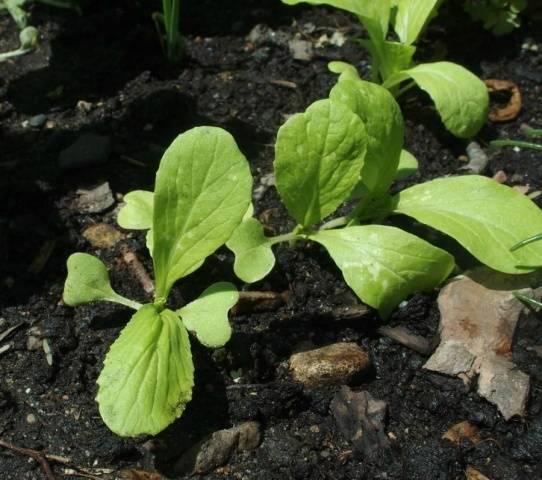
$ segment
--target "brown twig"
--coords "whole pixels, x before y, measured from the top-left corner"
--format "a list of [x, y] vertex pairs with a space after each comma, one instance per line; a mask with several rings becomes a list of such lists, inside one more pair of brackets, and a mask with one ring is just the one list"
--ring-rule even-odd
[[20, 455], [26, 456], [30, 457], [39, 463], [46, 476], [48, 480], [57, 480], [44, 454], [32, 449], [19, 447], [13, 445], [1, 439], [0, 440], [0, 446], [12, 451]]
[[146, 294], [150, 296], [154, 293], [155, 286], [153, 281], [150, 277], [145, 268], [142, 264], [138, 258], [135, 253], [127, 248], [122, 249], [122, 259], [131, 270], [136, 279], [139, 281], [142, 287]]
[[280, 292], [264, 291], [244, 291], [239, 293], [239, 299], [237, 304], [231, 310], [232, 315], [239, 315], [247, 313], [253, 313], [273, 311], [288, 302], [290, 295], [289, 291]]
[[391, 339], [402, 345], [403, 345], [423, 355], [427, 355], [434, 350], [434, 346], [432, 342], [426, 338], [413, 334], [406, 328], [401, 326], [393, 327], [381, 326], [383, 327], [378, 328], [378, 333]]

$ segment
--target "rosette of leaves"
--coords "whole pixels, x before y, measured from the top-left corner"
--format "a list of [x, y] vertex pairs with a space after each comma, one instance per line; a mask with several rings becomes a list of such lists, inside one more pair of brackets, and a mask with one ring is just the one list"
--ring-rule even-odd
[[[346, 282], [363, 302], [377, 309], [385, 319], [399, 303], [415, 291], [430, 290], [445, 280], [454, 268], [454, 258], [447, 252], [410, 233], [384, 223], [386, 218], [393, 215], [406, 215], [453, 238], [481, 262], [496, 270], [512, 274], [528, 273], [538, 267], [531, 262], [542, 255], [542, 243], [532, 243], [519, 250], [510, 251], [510, 247], [523, 239], [542, 231], [542, 212], [533, 202], [520, 193], [489, 178], [472, 175], [441, 178], [415, 185], [391, 196], [388, 191], [395, 178], [404, 176], [416, 169], [416, 159], [403, 149], [403, 122], [399, 107], [390, 93], [379, 85], [361, 80], [353, 69], [343, 65], [343, 72], [327, 100], [316, 101], [305, 112], [292, 116], [280, 129], [276, 140], [274, 166], [277, 190], [288, 211], [298, 224], [293, 232], [269, 238], [257, 218], [245, 218], [226, 244], [235, 254], [235, 274], [246, 282], [257, 282], [270, 272], [275, 262], [272, 246], [281, 241], [306, 240], [317, 242], [325, 248], [342, 273]], [[346, 200], [358, 200], [350, 214], [322, 223]]]
[[[369, 39], [359, 41], [369, 52], [372, 58], [372, 80], [381, 84], [392, 92], [396, 97], [417, 85], [430, 96], [446, 128], [457, 137], [470, 138], [478, 132], [486, 120], [489, 100], [486, 86], [478, 77], [460, 65], [450, 62], [442, 61], [415, 65], [413, 59], [416, 49], [415, 44], [430, 19], [437, 14], [441, 0], [281, 0], [290, 6], [301, 3], [331, 6], [345, 10], [355, 15], [366, 29]], [[390, 25], [399, 41], [388, 39]]]
[[76, 306], [95, 301], [115, 302], [137, 310], [107, 353], [98, 381], [99, 389], [96, 398], [101, 416], [110, 429], [121, 436], [133, 436], [159, 433], [182, 414], [192, 395], [194, 372], [188, 332], [192, 331], [201, 343], [210, 347], [220, 347], [230, 339], [231, 331], [228, 321], [228, 310], [237, 302], [238, 294], [233, 284], [224, 282], [214, 283], [194, 301], [175, 311], [165, 308], [172, 285], [198, 268], [208, 256], [227, 241], [241, 221], [250, 203], [252, 180], [248, 164], [231, 135], [217, 127], [198, 127], [181, 134], [165, 152], [156, 175], [155, 193], [150, 195], [138, 192], [127, 195], [127, 205], [120, 214], [121, 223], [129, 227], [150, 229], [149, 242], [152, 252], [156, 285], [154, 302], [146, 305], [125, 298], [112, 289], [105, 265], [96, 257], [83, 253], [75, 253], [68, 258], [68, 272], [63, 297], [67, 305]]

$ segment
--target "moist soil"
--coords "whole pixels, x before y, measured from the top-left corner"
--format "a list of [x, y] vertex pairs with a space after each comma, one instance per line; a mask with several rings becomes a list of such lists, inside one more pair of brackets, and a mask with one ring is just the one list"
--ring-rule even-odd
[[[505, 422], [496, 409], [460, 380], [423, 370], [425, 357], [376, 333], [381, 322], [373, 311], [357, 319], [336, 319], [335, 308], [360, 304], [324, 250], [312, 244], [277, 247], [277, 267], [264, 281], [246, 286], [232, 275], [233, 256], [223, 248], [175, 289], [171, 302], [176, 308], [196, 297], [215, 280], [231, 280], [242, 290], [289, 292], [289, 302], [270, 311], [232, 315], [233, 337], [223, 350], [209, 351], [192, 342], [196, 368], [196, 385], [193, 398], [181, 419], [155, 438], [123, 439], [110, 432], [100, 418], [94, 398], [104, 355], [129, 317], [124, 308], [105, 304], [69, 309], [61, 301], [66, 259], [75, 250], [97, 254], [108, 266], [115, 289], [133, 299], [149, 300], [137, 279], [122, 260], [122, 249], [134, 251], [149, 272], [153, 272], [141, 233], [128, 232], [113, 248], [94, 249], [81, 234], [86, 227], [100, 222], [113, 225], [122, 194], [135, 189], [152, 189], [154, 173], [164, 149], [178, 133], [197, 125], [218, 125], [232, 133], [250, 162], [256, 185], [271, 171], [276, 131], [289, 115], [303, 110], [314, 100], [326, 97], [336, 78], [325, 67], [330, 60], [343, 59], [355, 64], [367, 78], [369, 59], [354, 40], [364, 32], [351, 16], [322, 8], [287, 8], [277, 0], [224, 2], [204, 0], [183, 6], [186, 57], [177, 68], [164, 63], [147, 3], [127, 1], [92, 3], [81, 17], [74, 12], [37, 7], [32, 9], [32, 23], [39, 27], [43, 39], [37, 52], [0, 66], [0, 331], [20, 325], [1, 345], [11, 346], [0, 355], [0, 438], [11, 444], [69, 458], [71, 466], [114, 471], [136, 468], [172, 476], [173, 461], [208, 434], [251, 419], [261, 423], [262, 443], [254, 452], [234, 453], [226, 466], [208, 474], [204, 478], [270, 479], [463, 479], [469, 464], [493, 480], [542, 479], [542, 360], [531, 347], [542, 343], [542, 325], [535, 314], [522, 315], [513, 348], [515, 364], [532, 378], [526, 417]], [[542, 29], [534, 16], [512, 35], [497, 39], [469, 21], [459, 9], [448, 9], [433, 22], [420, 43], [418, 59], [446, 58], [464, 65], [482, 77], [516, 81], [523, 96], [523, 110], [514, 122], [486, 125], [476, 140], [483, 146], [497, 137], [521, 137], [520, 124], [542, 127]], [[391, 439], [391, 447], [369, 457], [359, 456], [338, 429], [328, 407], [338, 388], [308, 390], [291, 380], [287, 360], [302, 345], [320, 346], [342, 341], [356, 342], [370, 353], [373, 369], [353, 385], [355, 390], [366, 390], [389, 405], [385, 429]], [[400, 186], [460, 172], [466, 142], [447, 135], [426, 96], [415, 92], [401, 100], [406, 122], [405, 146], [420, 159], [420, 171]], [[542, 156], [530, 151], [489, 150], [488, 177], [503, 169], [510, 185], [530, 185], [533, 191], [542, 188]], [[387, 321], [430, 339], [439, 334], [436, 291], [412, 296]], [[109, 137], [113, 150], [107, 162], [69, 171], [58, 166], [59, 153], [88, 131]], [[101, 213], [81, 214], [76, 207], [76, 190], [100, 181], [109, 181], [116, 203]], [[256, 213], [272, 233], [284, 232], [293, 227], [272, 186], [255, 203]], [[46, 479], [37, 462], [0, 448], [0, 479]], [[338, 30], [349, 39], [344, 45], [318, 47], [311, 61], [295, 60], [284, 41], [297, 33], [310, 42]], [[456, 446], [440, 438], [447, 429], [465, 419], [477, 426], [484, 441], [475, 445], [466, 439]], [[0, 17], [0, 52], [16, 47], [18, 33], [10, 18]], [[281, 34], [262, 42], [249, 42], [246, 35], [259, 23]], [[56, 461], [50, 462], [57, 478], [81, 478]], [[36, 128], [28, 124], [43, 113], [47, 123]], [[51, 348], [49, 363], [39, 339]], [[457, 255], [464, 267], [473, 263], [464, 255]], [[116, 478], [114, 473], [91, 478]]]

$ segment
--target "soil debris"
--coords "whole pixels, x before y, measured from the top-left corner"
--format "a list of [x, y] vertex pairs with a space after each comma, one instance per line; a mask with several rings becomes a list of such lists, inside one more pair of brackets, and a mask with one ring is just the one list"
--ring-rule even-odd
[[78, 197], [75, 202], [75, 210], [79, 213], [83, 214], [98, 213], [102, 212], [112, 206], [115, 202], [113, 195], [108, 182], [104, 182], [88, 188], [81, 188], [76, 191]]
[[353, 381], [370, 367], [369, 354], [356, 344], [350, 343], [337, 343], [311, 350], [293, 354], [290, 359], [290, 367], [294, 380], [303, 384], [306, 388], [315, 389], [336, 385], [342, 385]]
[[176, 463], [174, 467], [175, 472], [179, 474], [204, 474], [213, 470], [226, 464], [234, 451], [250, 451], [255, 449], [259, 446], [261, 439], [260, 427], [259, 422], [249, 421], [228, 429], [221, 430], [214, 432], [211, 436], [197, 444], [184, 454]]
[[280, 292], [260, 291], [240, 291], [238, 302], [231, 310], [232, 315], [241, 315], [249, 313], [258, 313], [275, 311], [290, 300], [291, 294], [289, 291]]
[[473, 444], [477, 444], [482, 440], [479, 436], [477, 427], [468, 421], [463, 421], [454, 425], [447, 431], [442, 435], [442, 439], [445, 439], [457, 445], [459, 445], [462, 439], [466, 438], [470, 440]]
[[[442, 373], [458, 376], [468, 383], [477, 373], [479, 376], [478, 393], [496, 405], [506, 420], [516, 415], [524, 415], [529, 388], [529, 377], [524, 373], [516, 369], [511, 359], [512, 341], [520, 313], [524, 307], [514, 295], [514, 291], [524, 286], [527, 280], [496, 273], [484, 268], [480, 268], [465, 275], [455, 277], [440, 292], [438, 302], [441, 318], [439, 328], [441, 340], [437, 349], [426, 363], [424, 368]], [[519, 292], [532, 295], [532, 289], [524, 288]]]
[[383, 326], [378, 329], [378, 333], [389, 338], [390, 338], [398, 343], [407, 347], [423, 355], [428, 355], [434, 348], [432, 341], [428, 339], [412, 333], [405, 327], [401, 326], [393, 327]]
[[493, 107], [488, 114], [489, 119], [493, 122], [504, 122], [512, 120], [518, 116], [522, 106], [522, 99], [520, 91], [517, 85], [513, 81], [494, 79], [486, 79], [484, 82], [490, 92], [498, 92], [509, 91], [511, 96], [508, 103], [506, 106], [501, 108], [497, 107]]
[[134, 276], [138, 281], [146, 294], [150, 297], [154, 292], [155, 286], [153, 281], [143, 265], [135, 253], [127, 248], [122, 249], [122, 258], [124, 262], [130, 269]]
[[371, 458], [379, 451], [390, 446], [390, 441], [384, 430], [384, 425], [387, 409], [387, 402], [373, 398], [368, 391], [354, 392], [347, 386], [342, 386], [331, 402], [330, 408], [336, 423], [341, 433], [353, 446], [354, 450], [367, 458]]
[[467, 480], [490, 480], [490, 479], [471, 466], [467, 466], [466, 474]]
[[83, 230], [82, 235], [94, 248], [105, 249], [114, 247], [118, 242], [124, 238], [124, 235], [115, 228], [105, 223], [99, 223], [90, 226]]
[[460, 170], [466, 170], [473, 174], [480, 174], [486, 169], [489, 159], [484, 151], [477, 142], [473, 141], [467, 145], [466, 150], [468, 161], [467, 165], [461, 167]]

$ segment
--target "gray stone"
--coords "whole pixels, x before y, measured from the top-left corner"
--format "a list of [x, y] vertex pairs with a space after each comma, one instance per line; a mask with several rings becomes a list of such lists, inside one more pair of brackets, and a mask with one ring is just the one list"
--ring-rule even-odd
[[339, 430], [346, 439], [351, 443], [356, 451], [369, 458], [374, 456], [379, 451], [388, 447], [390, 443], [384, 430], [384, 426], [387, 410], [387, 402], [373, 398], [368, 391], [354, 392], [347, 386], [343, 386], [333, 399], [330, 406], [331, 411]]
[[295, 60], [306, 61], [310, 61], [314, 56], [314, 51], [313, 44], [309, 41], [298, 39], [291, 39], [288, 43], [289, 50]]
[[307, 388], [315, 389], [335, 385], [341, 385], [349, 382], [366, 370], [370, 365], [369, 355], [355, 343], [337, 343], [317, 349], [296, 353], [290, 357], [290, 367], [294, 379], [302, 384]]
[[59, 155], [58, 161], [60, 167], [67, 170], [81, 168], [106, 163], [110, 156], [112, 151], [112, 146], [110, 138], [106, 136], [91, 133], [87, 133], [82, 135], [71, 145], [62, 151]]
[[34, 128], [40, 128], [46, 123], [47, 119], [46, 115], [42, 114], [39, 114], [34, 116], [29, 119], [29, 125]]
[[105, 182], [90, 188], [81, 188], [77, 190], [78, 197], [75, 202], [74, 209], [80, 213], [100, 213], [113, 205], [115, 201], [108, 182]]
[[230, 429], [220, 430], [215, 432], [208, 438], [197, 444], [185, 453], [176, 463], [174, 467], [175, 473], [182, 475], [191, 474], [205, 474], [227, 463], [231, 455], [236, 451], [240, 452], [253, 450], [258, 447], [261, 441], [260, 425], [256, 422], [246, 422]]

